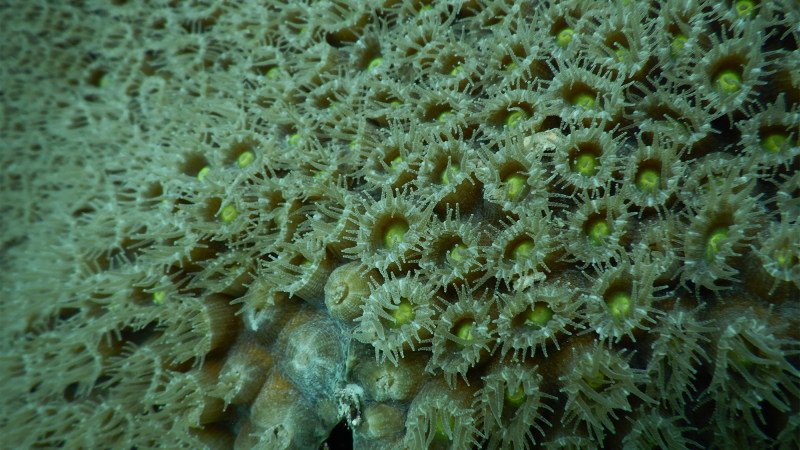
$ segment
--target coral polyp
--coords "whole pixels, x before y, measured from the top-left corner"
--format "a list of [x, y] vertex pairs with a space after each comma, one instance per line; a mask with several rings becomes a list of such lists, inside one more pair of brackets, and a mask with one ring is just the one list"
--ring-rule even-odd
[[561, 351], [559, 342], [566, 340], [576, 331], [584, 328], [580, 323], [582, 318], [584, 299], [572, 292], [569, 283], [554, 283], [547, 285], [541, 285], [535, 288], [521, 289], [512, 297], [502, 298], [503, 306], [496, 321], [499, 334], [506, 336], [501, 351], [502, 357], [512, 351], [512, 361], [524, 360], [540, 352], [547, 358], [549, 350]]
[[682, 283], [689, 281], [712, 290], [725, 289], [724, 280], [731, 280], [738, 271], [735, 267], [735, 258], [745, 250], [745, 244], [752, 239], [762, 220], [763, 214], [755, 200], [750, 194], [754, 186], [752, 182], [737, 188], [732, 187], [734, 183], [739, 182], [732, 174], [722, 179], [714, 180], [708, 184], [705, 196], [705, 206], [696, 208], [696, 215], [692, 217], [684, 241], [685, 264], [682, 268], [681, 279]]
[[[765, 423], [763, 409], [769, 405], [780, 411], [790, 411], [792, 402], [800, 396], [800, 370], [788, 361], [800, 353], [797, 342], [781, 338], [775, 335], [783, 332], [769, 324], [770, 311], [743, 310], [733, 306], [726, 311], [720, 311], [717, 321], [720, 326], [716, 348], [711, 355], [715, 367], [710, 385], [702, 397], [709, 400], [713, 399], [715, 404], [714, 417], [714, 431], [723, 437], [728, 431], [744, 424], [751, 426]], [[752, 432], [753, 440], [757, 442], [769, 441], [769, 437], [757, 426]]]
[[384, 272], [392, 268], [396, 269], [412, 260], [417, 258], [421, 249], [419, 245], [422, 234], [431, 216], [432, 211], [430, 205], [421, 205], [416, 202], [413, 193], [397, 191], [392, 193], [384, 191], [380, 201], [366, 200], [365, 213], [351, 220], [358, 220], [358, 228], [353, 234], [344, 238], [357, 242], [353, 247], [342, 250], [348, 258], [359, 259], [366, 268], [374, 268]]
[[628, 411], [632, 410], [631, 399], [648, 403], [656, 402], [636, 386], [647, 382], [647, 377], [644, 371], [629, 366], [630, 356], [606, 349], [599, 342], [594, 346], [571, 348], [572, 354], [565, 368], [560, 370], [565, 374], [559, 377], [560, 391], [568, 396], [565, 408], [565, 424], [573, 424], [573, 428], [581, 424], [587, 428], [591, 436], [597, 441], [602, 441], [606, 432], [614, 433], [615, 429], [611, 419], [617, 419], [617, 410]]
[[797, 449], [800, 444], [800, 16], [796, 0], [383, 0], [27, 1], [0, 1], [0, 434], [0, 447], [17, 449], [412, 450], [667, 449]]
[[544, 416], [553, 409], [546, 404], [556, 398], [541, 391], [543, 377], [538, 366], [522, 365], [510, 365], [503, 361], [498, 361], [485, 377], [484, 387], [476, 393], [476, 402], [482, 413], [485, 423], [485, 430], [490, 431], [489, 448], [527, 449], [536, 444], [544, 432], [542, 427], [551, 425]]
[[495, 327], [492, 321], [494, 314], [494, 300], [475, 296], [463, 288], [458, 291], [458, 299], [443, 311], [438, 321], [438, 325], [431, 340], [433, 356], [429, 362], [426, 370], [434, 372], [440, 370], [444, 373], [448, 383], [453, 384], [460, 376], [465, 378], [470, 367], [479, 364], [487, 358], [494, 345]]
[[365, 299], [362, 316], [353, 319], [358, 323], [353, 332], [355, 339], [374, 347], [377, 358], [381, 360], [385, 358], [396, 364], [407, 352], [411, 352], [427, 343], [433, 332], [435, 311], [434, 307], [436, 299], [431, 289], [414, 276], [397, 279], [390, 279], [379, 285], [374, 283], [369, 298]]

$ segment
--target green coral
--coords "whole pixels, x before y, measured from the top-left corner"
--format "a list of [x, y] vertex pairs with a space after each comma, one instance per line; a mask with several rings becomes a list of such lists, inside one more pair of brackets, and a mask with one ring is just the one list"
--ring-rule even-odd
[[689, 1], [500, 0], [152, 1], [6, 2], [0, 11], [0, 432], [8, 448], [228, 448], [311, 449], [346, 443], [354, 448], [654, 448], [795, 448], [800, 420], [798, 195], [800, 100], [798, 11], [792, 1]]

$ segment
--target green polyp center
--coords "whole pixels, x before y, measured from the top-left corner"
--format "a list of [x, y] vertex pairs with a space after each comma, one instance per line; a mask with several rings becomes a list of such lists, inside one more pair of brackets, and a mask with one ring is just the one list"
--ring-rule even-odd
[[460, 261], [465, 257], [462, 253], [464, 246], [462, 243], [454, 243], [448, 251], [449, 253], [449, 257], [455, 261]]
[[234, 205], [229, 205], [224, 207], [220, 215], [221, 219], [224, 223], [231, 223], [236, 219], [238, 215], [238, 211]]
[[201, 181], [210, 173], [210, 168], [209, 166], [205, 166], [198, 172], [197, 179]]
[[159, 305], [161, 305], [164, 301], [166, 297], [166, 292], [162, 291], [158, 291], [153, 294], [153, 300], [154, 304]]
[[714, 261], [719, 251], [720, 240], [727, 238], [728, 228], [726, 227], [716, 228], [707, 238], [707, 242], [705, 250], [705, 259], [708, 264]]
[[267, 71], [266, 75], [268, 79], [273, 80], [277, 79], [279, 77], [280, 73], [277, 67], [273, 67]]
[[237, 159], [237, 164], [240, 168], [244, 168], [250, 164], [254, 161], [255, 157], [253, 153], [249, 151], [246, 151], [239, 155]]
[[798, 255], [789, 248], [784, 247], [779, 249], [774, 252], [774, 259], [777, 263], [781, 270], [787, 270], [797, 264], [799, 260]]
[[660, 183], [660, 177], [659, 173], [655, 170], [651, 169], [644, 169], [639, 172], [637, 176], [636, 182], [636, 186], [639, 191], [645, 193], [651, 194], [656, 192]]
[[460, 172], [460, 167], [457, 165], [452, 165], [444, 170], [443, 170], [440, 176], [440, 180], [441, 184], [448, 184], [450, 183], [450, 179], [448, 177], [448, 173], [452, 172], [453, 178], [455, 178], [454, 175], [458, 175]]
[[512, 248], [510, 253], [514, 260], [521, 262], [530, 258], [532, 252], [535, 246], [534, 241], [530, 238], [526, 238], [521, 241], [515, 244]]
[[763, 150], [769, 153], [775, 153], [779, 152], [781, 148], [785, 145], [787, 138], [784, 134], [771, 134], [764, 138], [761, 143]]
[[717, 75], [715, 82], [720, 91], [725, 94], [730, 94], [734, 93], [740, 89], [742, 81], [740, 72], [732, 70], [724, 70]]
[[411, 323], [414, 319], [415, 315], [412, 304], [406, 299], [402, 298], [398, 304], [398, 308], [388, 312], [395, 321], [388, 324], [390, 328], [398, 329], [403, 325]]
[[520, 119], [524, 119], [524, 115], [522, 113], [518, 111], [514, 111], [507, 116], [505, 121], [505, 125], [509, 127], [513, 127]]
[[391, 161], [389, 166], [391, 170], [397, 170], [402, 162], [403, 161], [401, 156], [398, 156], [391, 160]]
[[449, 119], [449, 118], [453, 113], [449, 110], [445, 110], [440, 113], [437, 117], [437, 121], [442, 122], [443, 122]]
[[556, 43], [559, 47], [566, 48], [571, 41], [574, 33], [573, 29], [570, 28], [566, 28], [557, 33], [556, 38]]
[[597, 247], [603, 245], [604, 240], [603, 237], [611, 234], [610, 228], [605, 220], [599, 219], [592, 223], [589, 228], [587, 235], [592, 246]]
[[589, 380], [587, 380], [587, 384], [592, 388], [596, 390], [598, 390], [605, 386], [607, 383], [603, 382], [604, 379], [605, 381], [605, 375], [601, 372], [599, 370], [595, 377]]
[[523, 175], [519, 173], [513, 173], [505, 178], [504, 182], [507, 184], [507, 192], [510, 199], [513, 200], [521, 199], [527, 196], [530, 191], [530, 188], [527, 183], [527, 178]]
[[625, 55], [629, 53], [629, 49], [623, 46], [619, 46], [619, 47], [615, 52], [620, 62], [624, 61]]
[[[438, 415], [437, 417], [435, 434], [434, 437], [437, 440], [452, 440], [447, 434], [444, 429], [443, 425], [441, 421], [441, 415]], [[455, 417], [451, 417], [449, 423], [451, 431], [455, 428]]]
[[588, 93], [579, 93], [572, 98], [572, 103], [576, 106], [581, 107], [586, 110], [593, 108], [595, 103], [595, 97]]
[[455, 76], [464, 70], [463, 66], [461, 65], [457, 65], [451, 70], [450, 74], [451, 76]]
[[[455, 332], [454, 334], [460, 339], [469, 341], [474, 339], [472, 332], [475, 322], [471, 320], [465, 320], [460, 323], [456, 325]], [[461, 343], [457, 343], [458, 349], [462, 349], [466, 346]]]
[[382, 59], [381, 57], [377, 57], [372, 60], [368, 63], [367, 70], [369, 71], [373, 71], [377, 69], [382, 63]]
[[510, 63], [506, 65], [504, 70], [511, 72], [512, 71], [518, 67], [514, 62], [510, 62]]
[[524, 403], [526, 396], [523, 388], [520, 384], [520, 386], [512, 392], [507, 387], [505, 390], [505, 403], [512, 408], [516, 409]]
[[744, 17], [751, 14], [754, 10], [755, 6], [755, 3], [749, 0], [740, 0], [735, 3], [735, 8], [740, 18]]
[[299, 260], [296, 264], [296, 265], [301, 266], [306, 266], [304, 267], [312, 266], [313, 264], [311, 261], [302, 256], [301, 256]]
[[671, 52], [674, 57], [683, 50], [686, 43], [688, 39], [686, 36], [681, 33], [678, 33], [674, 35], [671, 45]]
[[628, 315], [630, 308], [630, 293], [622, 291], [613, 294], [605, 301], [611, 312], [618, 320]]
[[404, 235], [409, 231], [409, 223], [403, 219], [396, 219], [387, 224], [383, 231], [383, 244], [386, 249], [391, 249], [394, 243], [397, 242], [398, 244], [402, 242]]
[[527, 312], [525, 319], [525, 324], [531, 327], [536, 328], [546, 325], [551, 319], [553, 315], [553, 311], [547, 306], [545, 304], [539, 303]]
[[293, 146], [299, 143], [301, 138], [299, 134], [295, 133], [288, 137], [287, 141], [289, 146]]
[[597, 157], [593, 154], [584, 152], [579, 154], [574, 160], [571, 168], [573, 172], [579, 173], [581, 175], [587, 177], [595, 175], [599, 170], [599, 162]]

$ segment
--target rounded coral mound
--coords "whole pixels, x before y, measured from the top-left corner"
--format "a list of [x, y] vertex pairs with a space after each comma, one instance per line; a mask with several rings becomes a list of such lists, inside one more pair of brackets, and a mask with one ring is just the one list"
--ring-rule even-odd
[[0, 5], [0, 355], [0, 447], [92, 449], [503, 449], [618, 448], [797, 449], [800, 433], [800, 15], [795, 1], [461, 0], [366, 0], [16, 1]]

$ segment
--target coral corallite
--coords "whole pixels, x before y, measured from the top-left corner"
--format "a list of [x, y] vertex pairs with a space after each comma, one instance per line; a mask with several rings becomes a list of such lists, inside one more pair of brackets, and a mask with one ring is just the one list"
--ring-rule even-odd
[[0, 7], [0, 448], [285, 450], [560, 449], [800, 449], [800, 14], [795, 0], [113, 0], [9, 0]]

